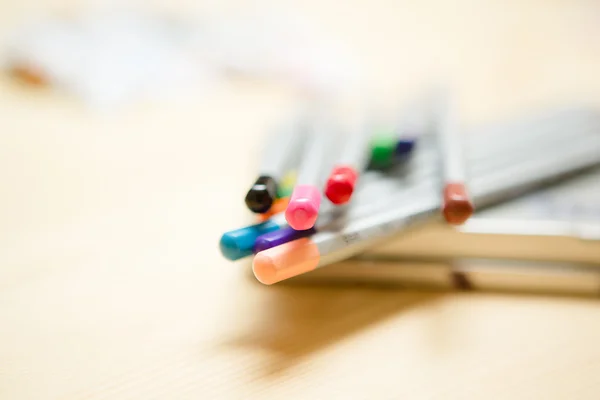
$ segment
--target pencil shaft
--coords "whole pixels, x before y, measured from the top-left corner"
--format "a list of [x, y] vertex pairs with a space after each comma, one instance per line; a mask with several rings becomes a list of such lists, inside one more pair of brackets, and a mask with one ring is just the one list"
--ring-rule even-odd
[[317, 120], [311, 123], [309, 137], [302, 158], [296, 182], [296, 185], [318, 185], [323, 176], [322, 169], [325, 162], [331, 141], [331, 137], [333, 133], [331, 125], [321, 120]]
[[439, 143], [439, 154], [441, 159], [443, 182], [446, 184], [452, 182], [459, 182], [464, 183], [466, 178], [462, 146], [462, 136], [460, 133], [460, 128], [457, 113], [454, 105], [449, 100], [444, 106], [439, 115], [439, 122], [437, 128], [437, 136]]
[[337, 137], [341, 141], [343, 140], [346, 143], [340, 143], [342, 150], [337, 160], [336, 165], [346, 165], [351, 167], [358, 171], [364, 170], [368, 164], [371, 151], [370, 148], [370, 142], [374, 128], [367, 116], [356, 125], [357, 126], [352, 127], [348, 135]]
[[266, 144], [259, 170], [260, 175], [269, 176], [279, 182], [287, 172], [295, 166], [299, 160], [299, 155], [305, 139], [305, 128], [303, 125], [303, 120], [298, 117], [277, 127], [269, 137]]
[[587, 130], [598, 125], [599, 116], [598, 111], [590, 108], [570, 108], [521, 117], [505, 122], [487, 124], [466, 131], [465, 152], [479, 155], [477, 161], [487, 158], [495, 154], [509, 153], [514, 144], [518, 143], [524, 147], [531, 149], [536, 149], [546, 144], [548, 140], [567, 139], [572, 133]]

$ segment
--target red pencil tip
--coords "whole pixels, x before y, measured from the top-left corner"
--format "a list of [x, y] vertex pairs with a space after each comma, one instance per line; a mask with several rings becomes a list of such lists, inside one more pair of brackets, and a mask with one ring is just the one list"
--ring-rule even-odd
[[333, 204], [340, 205], [347, 203], [350, 199], [353, 193], [358, 174], [350, 167], [341, 166], [334, 169], [327, 182], [325, 188], [325, 195]]

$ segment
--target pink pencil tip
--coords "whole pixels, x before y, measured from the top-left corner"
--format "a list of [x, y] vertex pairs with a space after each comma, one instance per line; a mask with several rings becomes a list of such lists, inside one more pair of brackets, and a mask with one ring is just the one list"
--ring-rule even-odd
[[315, 187], [311, 185], [299, 185], [295, 187], [285, 212], [285, 217], [288, 223], [293, 229], [300, 230], [305, 230], [313, 227], [317, 219], [320, 206], [321, 198], [319, 190]]

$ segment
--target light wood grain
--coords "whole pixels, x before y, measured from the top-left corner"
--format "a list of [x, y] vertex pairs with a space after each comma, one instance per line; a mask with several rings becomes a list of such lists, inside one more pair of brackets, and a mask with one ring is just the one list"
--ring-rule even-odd
[[[600, 304], [594, 300], [522, 295], [474, 294], [433, 294], [342, 288], [264, 287], [246, 277], [247, 262], [229, 263], [220, 258], [216, 243], [221, 232], [243, 224], [251, 218], [241, 204], [266, 127], [286, 110], [290, 98], [285, 90], [253, 84], [231, 84], [185, 104], [138, 105], [115, 115], [94, 115], [67, 97], [51, 93], [29, 91], [4, 78], [0, 83], [0, 396], [5, 399], [466, 399], [597, 399], [600, 395]], [[600, 7], [593, 1], [544, 0], [514, 1], [309, 1], [294, 5], [328, 31], [346, 41], [373, 74], [375, 86], [383, 99], [403, 99], [429, 77], [446, 75], [460, 91], [461, 107], [467, 121], [485, 120], [536, 107], [572, 101], [600, 102]], [[30, 0], [0, 4], [0, 18], [4, 33], [29, 11], [62, 5]], [[178, 12], [194, 6], [192, 2], [167, 2], [153, 5]]]

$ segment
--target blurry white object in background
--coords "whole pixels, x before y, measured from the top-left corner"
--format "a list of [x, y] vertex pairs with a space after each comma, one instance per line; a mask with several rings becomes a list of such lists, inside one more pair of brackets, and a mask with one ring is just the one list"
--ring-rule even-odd
[[36, 22], [21, 30], [10, 44], [4, 60], [7, 68], [27, 73], [36, 80], [75, 94], [91, 106], [114, 107], [137, 100], [178, 96], [205, 91], [223, 77], [221, 73], [233, 71], [241, 75], [290, 83], [301, 89], [319, 93], [337, 91], [357, 85], [359, 73], [356, 65], [334, 44], [327, 44], [327, 38], [317, 32], [297, 16], [291, 17], [266, 12], [247, 15], [173, 19], [142, 13], [85, 13], [71, 19], [48, 19]]
[[194, 43], [197, 49], [210, 57], [215, 64], [230, 71], [256, 77], [288, 81], [302, 88], [319, 92], [333, 92], [355, 89], [361, 85], [361, 71], [357, 61], [352, 58], [340, 43], [329, 37], [299, 15], [271, 9], [267, 10], [255, 10], [252, 14], [228, 15], [207, 19], [196, 32]]
[[93, 106], [112, 107], [143, 98], [159, 97], [206, 83], [211, 76], [209, 70], [197, 64], [184, 47], [174, 28], [164, 21], [142, 15], [121, 13], [108, 15], [88, 15], [72, 20], [49, 20], [42, 24], [37, 24], [13, 41], [9, 49], [7, 62], [9, 66], [23, 66], [40, 73], [49, 84], [74, 93]]

